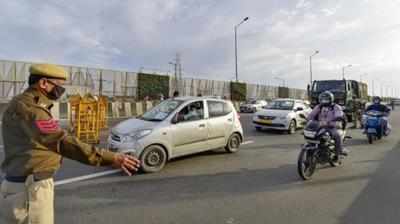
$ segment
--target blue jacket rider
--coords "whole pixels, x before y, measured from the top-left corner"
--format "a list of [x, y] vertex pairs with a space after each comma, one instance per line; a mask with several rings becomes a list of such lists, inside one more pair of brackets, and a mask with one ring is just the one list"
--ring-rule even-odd
[[[385, 105], [381, 104], [381, 98], [378, 96], [374, 96], [373, 99], [373, 104], [372, 104], [366, 108], [366, 111], [377, 111], [381, 112], [385, 114], [382, 120], [383, 129], [386, 136], [389, 133], [390, 129], [391, 129], [389, 124], [388, 123], [388, 117], [390, 113], [390, 108]], [[363, 118], [364, 123], [364, 125], [366, 121], [366, 117]]]

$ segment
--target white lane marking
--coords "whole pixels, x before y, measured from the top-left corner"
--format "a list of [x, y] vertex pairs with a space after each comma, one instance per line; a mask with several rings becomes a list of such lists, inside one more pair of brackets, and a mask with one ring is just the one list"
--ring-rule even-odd
[[55, 186], [59, 186], [61, 185], [68, 184], [81, 181], [95, 178], [103, 176], [105, 176], [121, 172], [121, 170], [117, 169], [119, 170], [110, 170], [87, 175], [71, 178], [58, 181], [55, 182]]
[[247, 140], [249, 141], [245, 141], [241, 143], [241, 145], [245, 145], [254, 143], [254, 141], [252, 140]]
[[[100, 172], [92, 174], [76, 177], [62, 180], [58, 181], [55, 182], [55, 186], [58, 186], [72, 183], [81, 181], [95, 178], [109, 175], [121, 172], [121, 170], [110, 170], [108, 171]], [[244, 141], [241, 145], [245, 145], [254, 143], [254, 141], [252, 140], [246, 140], [248, 141]], [[1, 145], [0, 148], [2, 147]]]

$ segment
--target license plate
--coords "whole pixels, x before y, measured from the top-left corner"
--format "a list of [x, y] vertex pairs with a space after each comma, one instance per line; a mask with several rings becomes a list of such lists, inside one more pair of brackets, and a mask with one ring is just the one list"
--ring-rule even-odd
[[376, 129], [372, 128], [368, 128], [367, 131], [369, 133], [376, 133]]
[[272, 124], [272, 120], [259, 120], [259, 123], [268, 124]]
[[304, 130], [304, 136], [310, 138], [315, 138], [316, 132]]

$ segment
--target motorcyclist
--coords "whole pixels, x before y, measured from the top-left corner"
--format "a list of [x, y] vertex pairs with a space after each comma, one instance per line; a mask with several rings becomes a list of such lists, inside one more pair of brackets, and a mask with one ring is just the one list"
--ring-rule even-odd
[[342, 142], [342, 137], [338, 129], [341, 127], [344, 128], [343, 126], [345, 122], [344, 117], [344, 113], [340, 105], [334, 103], [334, 95], [329, 91], [325, 91], [319, 95], [319, 103], [308, 116], [308, 120], [314, 120], [320, 122], [322, 126], [326, 126], [330, 132], [335, 142], [335, 146], [337, 154], [335, 159], [339, 159], [338, 155], [342, 154], [343, 155], [347, 155], [348, 153], [347, 149], [344, 148]]
[[[366, 109], [365, 112], [370, 111], [378, 111], [384, 113], [384, 115], [382, 121], [383, 128], [385, 136], [386, 135], [387, 135], [390, 130], [390, 126], [388, 123], [388, 117], [391, 111], [389, 107], [381, 103], [381, 98], [378, 96], [374, 96], [372, 102], [373, 100], [373, 104], [369, 105]], [[366, 117], [364, 116], [363, 120], [365, 125], [366, 119]]]

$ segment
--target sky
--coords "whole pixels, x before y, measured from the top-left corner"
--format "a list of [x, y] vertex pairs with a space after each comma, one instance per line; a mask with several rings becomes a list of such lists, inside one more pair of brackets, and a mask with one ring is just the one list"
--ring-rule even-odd
[[239, 80], [252, 83], [279, 85], [283, 82], [275, 77], [285, 80], [289, 87], [305, 88], [310, 78], [310, 56], [318, 49], [318, 54], [312, 57], [312, 71], [315, 79], [342, 79], [342, 66], [353, 65], [344, 69], [346, 78], [359, 80], [360, 76], [371, 85], [374, 79], [375, 92], [384, 91], [391, 88], [400, 93], [397, 88], [400, 83], [400, 0], [217, 0], [53, 0], [0, 0], [0, 59], [40, 62], [106, 68], [120, 70], [137, 71], [142, 68], [155, 71], [172, 72], [174, 67], [168, 63], [173, 61], [177, 52], [181, 56], [183, 75], [187, 77], [226, 80], [235, 80], [234, 27], [246, 17], [250, 18], [238, 27], [238, 70]]

